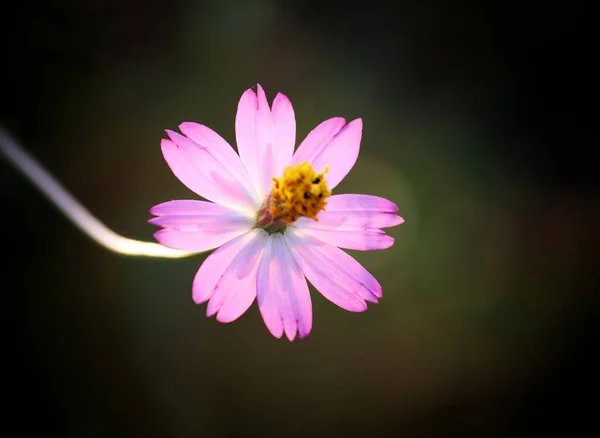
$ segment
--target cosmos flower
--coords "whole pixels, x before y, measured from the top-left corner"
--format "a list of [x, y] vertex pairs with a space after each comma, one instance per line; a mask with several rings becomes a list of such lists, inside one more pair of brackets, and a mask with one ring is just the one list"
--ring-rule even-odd
[[167, 130], [170, 139], [163, 139], [161, 145], [164, 158], [177, 178], [192, 191], [211, 202], [199, 200], [174, 200], [154, 206], [150, 211], [155, 217], [148, 221], [162, 228], [154, 236], [163, 245], [180, 250], [200, 252], [217, 248], [202, 264], [193, 281], [193, 299], [198, 304], [208, 301], [207, 314], [225, 323], [237, 320], [255, 300], [269, 332], [278, 339], [285, 333], [290, 342], [298, 333], [301, 338], [308, 336], [312, 326], [312, 305], [306, 279], [326, 298], [341, 308], [354, 312], [367, 310], [366, 302], [377, 303], [382, 294], [382, 288], [375, 278], [353, 258], [339, 248], [358, 250], [379, 250], [392, 246], [394, 240], [380, 229], [402, 224], [394, 203], [376, 196], [357, 194], [332, 195], [332, 191], [351, 169], [357, 160], [362, 133], [362, 119], [357, 119], [347, 124], [343, 118], [329, 118], [311, 131], [294, 153], [296, 134], [295, 114], [289, 99], [281, 93], [276, 96], [270, 109], [264, 90], [258, 84], [256, 93], [250, 89], [243, 94], [238, 105], [235, 127], [239, 155], [219, 134], [204, 125], [188, 122], [179, 125], [182, 134]]

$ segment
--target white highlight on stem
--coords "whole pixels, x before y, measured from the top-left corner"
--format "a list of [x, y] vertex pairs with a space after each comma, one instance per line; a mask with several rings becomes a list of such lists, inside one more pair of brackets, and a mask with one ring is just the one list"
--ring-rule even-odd
[[132, 256], [139, 256], [165, 258], [181, 258], [193, 255], [198, 253], [182, 251], [169, 248], [157, 243], [136, 240], [124, 237], [114, 232], [95, 217], [84, 207], [46, 170], [28, 153], [20, 146], [4, 128], [0, 125], [0, 150], [15, 167], [19, 170], [43, 193], [82, 231], [99, 244], [116, 253]]

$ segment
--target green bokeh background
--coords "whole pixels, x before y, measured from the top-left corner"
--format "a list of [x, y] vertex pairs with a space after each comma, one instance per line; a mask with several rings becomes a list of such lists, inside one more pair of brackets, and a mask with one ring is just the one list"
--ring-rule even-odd
[[[260, 82], [271, 101], [278, 91], [290, 97], [296, 112], [298, 143], [317, 123], [334, 116], [365, 120], [359, 161], [335, 193], [368, 193], [394, 200], [405, 223], [388, 231], [397, 240], [393, 248], [378, 252], [351, 252], [383, 285], [384, 299], [359, 315], [340, 310], [313, 290], [314, 324], [310, 337], [291, 343], [270, 336], [255, 305], [235, 323], [219, 324], [191, 300], [191, 282], [203, 256], [182, 260], [133, 259], [109, 253], [83, 236], [5, 162], [0, 162], [3, 212], [13, 212], [7, 237], [3, 293], [11, 297], [5, 310], [15, 341], [15, 370], [25, 375], [15, 392], [15, 412], [39, 407], [46, 419], [47, 435], [67, 437], [318, 436], [447, 436], [453, 432], [478, 436], [530, 435], [543, 422], [543, 395], [580, 333], [577, 325], [591, 308], [592, 296], [577, 292], [584, 275], [593, 271], [589, 236], [594, 222], [588, 195], [558, 178], [539, 119], [530, 126], [516, 113], [536, 96], [523, 89], [524, 60], [505, 55], [512, 50], [535, 50], [560, 33], [561, 11], [549, 10], [541, 19], [533, 6], [512, 10], [454, 6], [441, 2], [326, 6], [268, 1], [142, 3], [133, 1], [50, 2], [31, 8], [19, 6], [13, 16], [23, 32], [7, 49], [18, 62], [8, 68], [13, 84], [11, 106], [3, 109], [4, 124], [100, 219], [122, 235], [151, 241], [154, 228], [146, 223], [151, 206], [167, 200], [195, 197], [173, 175], [159, 152], [160, 139], [184, 120], [207, 124], [234, 145], [234, 115], [241, 92]], [[546, 123], [571, 120], [560, 114]], [[35, 430], [34, 422], [19, 427]]]

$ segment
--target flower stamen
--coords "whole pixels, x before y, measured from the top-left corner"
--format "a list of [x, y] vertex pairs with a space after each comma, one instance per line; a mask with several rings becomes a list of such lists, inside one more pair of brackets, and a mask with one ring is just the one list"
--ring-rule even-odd
[[268, 204], [270, 215], [276, 220], [280, 220], [289, 224], [303, 216], [318, 221], [317, 214], [324, 209], [327, 204], [326, 200], [332, 193], [327, 187], [324, 176], [328, 171], [327, 165], [322, 173], [317, 174], [310, 163], [303, 162], [295, 166], [289, 166], [284, 169], [283, 176], [273, 179], [273, 187]]

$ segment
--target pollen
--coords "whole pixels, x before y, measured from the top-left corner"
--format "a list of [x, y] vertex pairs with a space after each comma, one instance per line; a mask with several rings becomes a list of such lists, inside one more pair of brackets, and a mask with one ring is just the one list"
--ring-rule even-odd
[[320, 211], [325, 209], [327, 199], [331, 194], [324, 177], [328, 170], [327, 165], [322, 173], [317, 174], [311, 165], [305, 161], [295, 166], [290, 166], [284, 169], [283, 176], [273, 179], [273, 186], [270, 201], [270, 213], [273, 218], [277, 218], [289, 223], [296, 221], [300, 216], [308, 217], [316, 221], [318, 220], [317, 215]]

